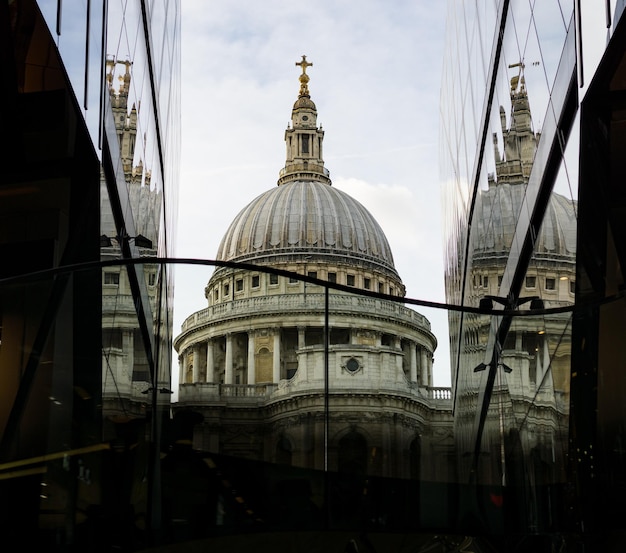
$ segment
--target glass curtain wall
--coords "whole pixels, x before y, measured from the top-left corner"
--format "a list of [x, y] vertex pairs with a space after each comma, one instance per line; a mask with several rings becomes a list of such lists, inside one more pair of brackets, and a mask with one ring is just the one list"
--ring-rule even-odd
[[[588, 246], [579, 229], [579, 183], [590, 188], [583, 196], [588, 210], [597, 189], [591, 174], [579, 181], [581, 145], [594, 139], [581, 124], [579, 106], [596, 69], [598, 60], [612, 34], [610, 2], [600, 15], [577, 2], [501, 2], [449, 2], [441, 100], [441, 170], [444, 189], [444, 208], [447, 303], [460, 307], [449, 314], [454, 427], [459, 483], [469, 485], [467, 496], [460, 496], [460, 510], [470, 515], [469, 522], [495, 534], [534, 536], [555, 534], [561, 541], [571, 531], [583, 534], [591, 528], [571, 513], [602, 507], [599, 499], [591, 508], [575, 488], [577, 477], [590, 484], [591, 473], [577, 465], [593, 456], [593, 441], [588, 433], [581, 442], [581, 428], [595, 428], [595, 411], [579, 397], [575, 402], [571, 392], [586, 358], [584, 338], [574, 337], [573, 328], [591, 328], [588, 312], [574, 307], [581, 302], [578, 265], [590, 263]], [[606, 526], [596, 520], [595, 535], [605, 535]], [[588, 211], [585, 228], [593, 227], [592, 219], [600, 213]], [[596, 395], [588, 381], [587, 400]], [[577, 245], [585, 244], [582, 257]]]
[[179, 156], [180, 20], [177, 2], [88, 2], [72, 3], [20, 0], [0, 7], [3, 30], [3, 120], [15, 129], [16, 137], [3, 152], [0, 248], [10, 263], [2, 263], [0, 302], [2, 403], [0, 477], [4, 537], [9, 542], [55, 550], [130, 550], [148, 544], [161, 519], [158, 461], [163, 417], [170, 412], [173, 275], [165, 264], [141, 262], [142, 257], [173, 256]]
[[442, 94], [442, 173], [445, 187], [446, 263], [446, 292], [448, 302], [468, 309], [450, 312], [454, 424], [460, 482], [470, 484], [468, 496], [460, 499], [469, 513], [487, 512], [478, 523], [493, 532], [549, 532], [561, 527], [561, 499], [566, 482], [572, 308], [575, 297], [577, 185], [577, 144], [569, 139], [576, 112], [577, 94], [574, 11], [571, 3], [484, 2], [473, 5], [450, 2]]
[[[381, 254], [347, 262], [329, 248], [318, 252], [317, 265], [306, 252], [281, 252], [266, 263], [202, 261], [196, 269], [206, 274], [205, 302], [172, 337], [173, 251], [179, 152], [179, 7], [177, 2], [39, 2], [24, 0], [0, 7], [4, 36], [3, 116], [18, 136], [4, 148], [0, 190], [0, 253], [11, 262], [0, 265], [0, 523], [7, 541], [51, 551], [229, 550], [312, 550], [434, 551], [551, 550], [583, 544], [588, 527], [601, 535], [604, 515], [618, 529], [623, 508], [602, 507], [604, 496], [619, 504], [624, 478], [620, 364], [622, 235], [619, 185], [620, 102], [605, 110], [625, 46], [615, 40], [581, 116], [578, 107], [586, 87], [578, 2], [450, 2], [442, 91], [441, 165], [445, 199], [447, 304], [438, 306], [404, 297], [402, 281]], [[449, 309], [452, 388], [433, 386], [433, 356], [438, 343], [430, 328], [429, 309]], [[604, 154], [589, 143], [612, 147], [610, 173]], [[589, 191], [604, 183], [607, 203]], [[597, 465], [607, 469], [596, 490]], [[575, 309], [585, 300], [592, 316]], [[312, 109], [307, 95], [297, 106]]]

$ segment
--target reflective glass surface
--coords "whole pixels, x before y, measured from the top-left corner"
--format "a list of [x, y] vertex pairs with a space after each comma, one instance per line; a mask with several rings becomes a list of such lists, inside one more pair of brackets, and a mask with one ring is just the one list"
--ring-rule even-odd
[[[572, 2], [450, 2], [441, 103], [441, 167], [444, 190], [447, 304], [407, 298], [381, 230], [348, 198], [311, 185], [281, 202], [292, 217], [278, 218], [257, 204], [254, 223], [242, 213], [226, 235], [232, 238], [216, 260], [177, 260], [173, 249], [179, 157], [179, 6], [177, 2], [22, 2], [5, 5], [8, 47], [1, 47], [15, 70], [5, 82], [7, 120], [21, 112], [20, 140], [7, 144], [0, 182], [0, 252], [6, 261], [0, 267], [0, 524], [7, 542], [48, 551], [278, 551], [543, 551], [620, 550], [624, 483], [623, 274], [626, 258], [623, 221], [621, 103], [621, 65], [626, 33], [616, 21], [583, 37], [609, 44], [595, 80], [581, 78], [594, 72], [601, 56], [579, 51], [580, 26]], [[428, 321], [442, 308], [449, 315], [452, 387], [433, 384], [433, 359], [439, 344]], [[205, 296], [177, 330], [172, 328], [173, 273], [182, 268]], [[276, 247], [284, 235], [290, 244], [265, 259], [256, 254], [266, 240]], [[295, 208], [317, 194], [315, 207], [299, 218]], [[318, 241], [315, 220], [329, 232]]]

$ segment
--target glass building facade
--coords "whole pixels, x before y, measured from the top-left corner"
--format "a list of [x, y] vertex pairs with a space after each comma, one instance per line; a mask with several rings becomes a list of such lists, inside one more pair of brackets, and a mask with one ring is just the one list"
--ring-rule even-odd
[[620, 144], [616, 99], [620, 81], [619, 64], [624, 56], [622, 5], [608, 2], [593, 7], [581, 2], [450, 2], [441, 99], [441, 165], [444, 194], [447, 303], [458, 307], [449, 313], [454, 431], [459, 482], [468, 485], [461, 497], [459, 522], [511, 550], [524, 550], [531, 543], [545, 551], [552, 547], [618, 550], [623, 546], [624, 478], [618, 444], [623, 438], [624, 409], [617, 409], [614, 395], [625, 383], [618, 367], [621, 349], [609, 338], [620, 326], [614, 318], [624, 316], [618, 289], [623, 278], [618, 249], [625, 236], [613, 215], [621, 194], [614, 184], [624, 176], [615, 160]]
[[[6, 543], [52, 551], [251, 551], [622, 551], [624, 534], [626, 473], [623, 358], [625, 235], [623, 224], [623, 100], [626, 27], [622, 2], [590, 6], [577, 2], [449, 1], [441, 94], [440, 162], [445, 212], [446, 304], [408, 299], [382, 228], [357, 200], [332, 187], [330, 171], [324, 166], [323, 137], [309, 85], [306, 56], [299, 62], [299, 89], [285, 135], [286, 159], [276, 187], [247, 202], [225, 233], [215, 260], [176, 260], [174, 254], [180, 135], [180, 4], [174, 1], [76, 2], [17, 0], [0, 7], [3, 35], [2, 121], [16, 138], [5, 143], [0, 181], [0, 405], [0, 523]], [[174, 335], [172, 320], [174, 267], [183, 261], [206, 274], [205, 300]], [[433, 386], [433, 356], [442, 337], [432, 334], [428, 314], [431, 309], [449, 310], [451, 388]]]
[[56, 551], [104, 551], [137, 549], [161, 523], [158, 450], [170, 401], [173, 274], [169, 266], [141, 259], [173, 256], [180, 148], [180, 8], [177, 2], [68, 2], [19, 0], [3, 3], [0, 13], [2, 28], [2, 129], [12, 129], [12, 139], [4, 141], [0, 182], [0, 248], [3, 260], [0, 271], [0, 364], [1, 392], [0, 437], [0, 519], [5, 545]]

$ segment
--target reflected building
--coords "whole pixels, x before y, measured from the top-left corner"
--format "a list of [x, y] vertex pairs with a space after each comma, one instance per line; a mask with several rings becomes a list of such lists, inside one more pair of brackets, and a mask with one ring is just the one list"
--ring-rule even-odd
[[[455, 382], [455, 434], [461, 481], [477, 480], [484, 484], [520, 486], [528, 479], [535, 485], [524, 492], [534, 496], [542, 486], [566, 481], [565, 463], [568, 437], [569, 387], [571, 356], [571, 322], [569, 313], [535, 314], [545, 309], [573, 306], [575, 293], [576, 245], [576, 201], [554, 192], [548, 197], [545, 217], [534, 240], [534, 251], [518, 297], [512, 305], [508, 297], [499, 296], [539, 142], [542, 136], [535, 130], [524, 75], [524, 65], [519, 63], [510, 68], [514, 73], [510, 80], [510, 107], [508, 115], [503, 105], [499, 106], [500, 128], [492, 134], [495, 173], [488, 173], [485, 186], [477, 192], [472, 229], [468, 251], [467, 279], [465, 283], [465, 301], [486, 313], [465, 313], [458, 347], [462, 350]], [[480, 393], [494, 363], [495, 367], [491, 404], [481, 425], [480, 463], [463, 463], [462, 459], [472, 458], [477, 447], [474, 433]], [[487, 313], [498, 307], [511, 309], [514, 304], [518, 316], [512, 317], [506, 335], [492, 333], [493, 317]], [[529, 525], [539, 528], [541, 514], [535, 510], [537, 501], [536, 496], [529, 503]], [[448, 282], [448, 290], [453, 289], [460, 284]], [[450, 320], [458, 324], [458, 314]]]
[[[103, 269], [103, 323], [103, 345], [102, 374], [105, 421], [129, 421], [136, 417], [146, 417], [146, 406], [151, 400], [145, 392], [151, 387], [150, 367], [137, 323], [131, 285], [124, 266], [114, 264]], [[136, 103], [129, 106], [132, 78], [132, 64], [129, 60], [119, 61], [110, 57], [106, 61], [106, 83], [120, 150], [120, 160], [127, 189], [130, 209], [134, 216], [136, 236], [132, 240], [138, 251], [140, 257], [153, 257], [157, 255], [158, 232], [162, 207], [162, 191], [151, 185], [151, 174], [148, 168], [144, 169], [143, 160], [135, 155], [139, 114]], [[107, 261], [120, 260], [122, 238], [118, 235], [111, 204], [108, 198], [104, 171], [101, 182], [101, 259]], [[152, 314], [157, 312], [157, 301], [159, 266], [153, 262], [141, 265]]]
[[624, 477], [622, 448], [625, 413], [615, 400], [626, 383], [619, 368], [622, 346], [615, 338], [622, 328], [623, 230], [621, 219], [623, 164], [617, 161], [624, 144], [619, 103], [626, 47], [623, 2], [607, 3], [602, 18], [580, 3], [544, 2], [533, 4], [507, 2], [449, 3], [441, 98], [442, 175], [444, 193], [446, 300], [457, 308], [449, 312], [453, 409], [459, 480], [468, 484], [468, 494], [459, 498], [459, 525], [481, 530], [504, 550], [528, 547], [547, 551], [557, 546], [568, 550], [619, 551], [623, 549]]
[[175, 222], [179, 152], [180, 23], [178, 2], [128, 3], [89, 2], [79, 5], [33, 0], [19, 0], [2, 3], [2, 120], [5, 128], [13, 128], [13, 137], [2, 150], [3, 171], [0, 177], [0, 249], [5, 261], [0, 269], [0, 523], [5, 544], [50, 551], [97, 551], [129, 550], [147, 542], [160, 521], [158, 454], [163, 421], [169, 413], [170, 394], [158, 394], [155, 390], [170, 388], [173, 277], [167, 265], [141, 262], [143, 255], [170, 257], [173, 252], [171, 235]]
[[[466, 308], [449, 313], [455, 437], [459, 481], [467, 484], [469, 495], [461, 498], [462, 509], [477, 516], [476, 525], [496, 535], [527, 533], [543, 536], [563, 527], [565, 493], [568, 483], [570, 388], [572, 353], [572, 323], [576, 281], [577, 199], [571, 192], [576, 188], [574, 154], [566, 149], [568, 134], [572, 127], [576, 100], [575, 63], [571, 56], [575, 33], [574, 20], [564, 21], [556, 6], [544, 7], [542, 23], [533, 28], [533, 11], [511, 2], [483, 12], [466, 6], [463, 16], [475, 26], [488, 25], [498, 29], [489, 58], [483, 48], [484, 64], [471, 63], [464, 47], [456, 49], [467, 35], [461, 30], [446, 43], [451, 52], [444, 65], [444, 81], [463, 67], [463, 80], [473, 91], [472, 117], [443, 120], [449, 142], [459, 141], [443, 164], [446, 181], [446, 302]], [[561, 40], [561, 59], [541, 54], [547, 37], [540, 33], [553, 17], [551, 41]], [[443, 111], [458, 109], [458, 88], [448, 87], [442, 98]], [[523, 27], [527, 42], [522, 60], [514, 39]], [[473, 157], [461, 162], [468, 151]], [[546, 76], [551, 88], [546, 95]], [[472, 488], [485, 490], [477, 496]]]
[[207, 307], [187, 317], [175, 342], [180, 364], [180, 391], [176, 412], [200, 415], [191, 439], [195, 450], [322, 471], [447, 482], [451, 476], [451, 430], [449, 390], [433, 388], [432, 359], [437, 342], [425, 317], [402, 304], [405, 291], [384, 232], [374, 218], [358, 201], [333, 186], [323, 160], [323, 131], [317, 124], [317, 109], [309, 94], [307, 69], [311, 64], [302, 56], [299, 93], [285, 134], [286, 162], [275, 187], [261, 194], [241, 210], [225, 233], [217, 253], [218, 265], [205, 288]]

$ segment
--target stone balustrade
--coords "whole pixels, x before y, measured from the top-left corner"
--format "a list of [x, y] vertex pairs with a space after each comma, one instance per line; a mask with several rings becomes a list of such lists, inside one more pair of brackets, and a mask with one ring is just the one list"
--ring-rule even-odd
[[[312, 313], [324, 312], [325, 294], [307, 293], [299, 294], [282, 294], [244, 298], [217, 304], [196, 312], [186, 319], [181, 326], [183, 332], [204, 324], [220, 322], [236, 317], [253, 314], [257, 315], [282, 314], [292, 311], [297, 312], [304, 309]], [[330, 292], [329, 297], [329, 311], [333, 312], [354, 313], [355, 315], [374, 314], [383, 318], [393, 318], [402, 322], [421, 327], [430, 331], [430, 323], [424, 316], [409, 308], [399, 303], [353, 294], [338, 294]]]
[[[288, 381], [283, 381], [279, 384], [231, 385], [212, 383], [204, 383], [182, 384], [179, 389], [178, 404], [200, 404], [210, 406], [213, 402], [222, 405], [256, 405], [293, 396], [293, 392], [288, 385]], [[436, 409], [451, 409], [451, 389], [443, 387], [407, 387], [403, 389], [395, 388], [385, 389], [369, 390], [369, 393], [388, 394], [407, 396], [424, 402]], [[322, 381], [316, 385], [312, 383], [310, 387], [298, 389], [298, 394], [319, 392], [323, 393], [324, 387]], [[347, 389], [341, 389], [340, 392], [347, 393]], [[361, 393], [366, 391], [361, 389]]]

